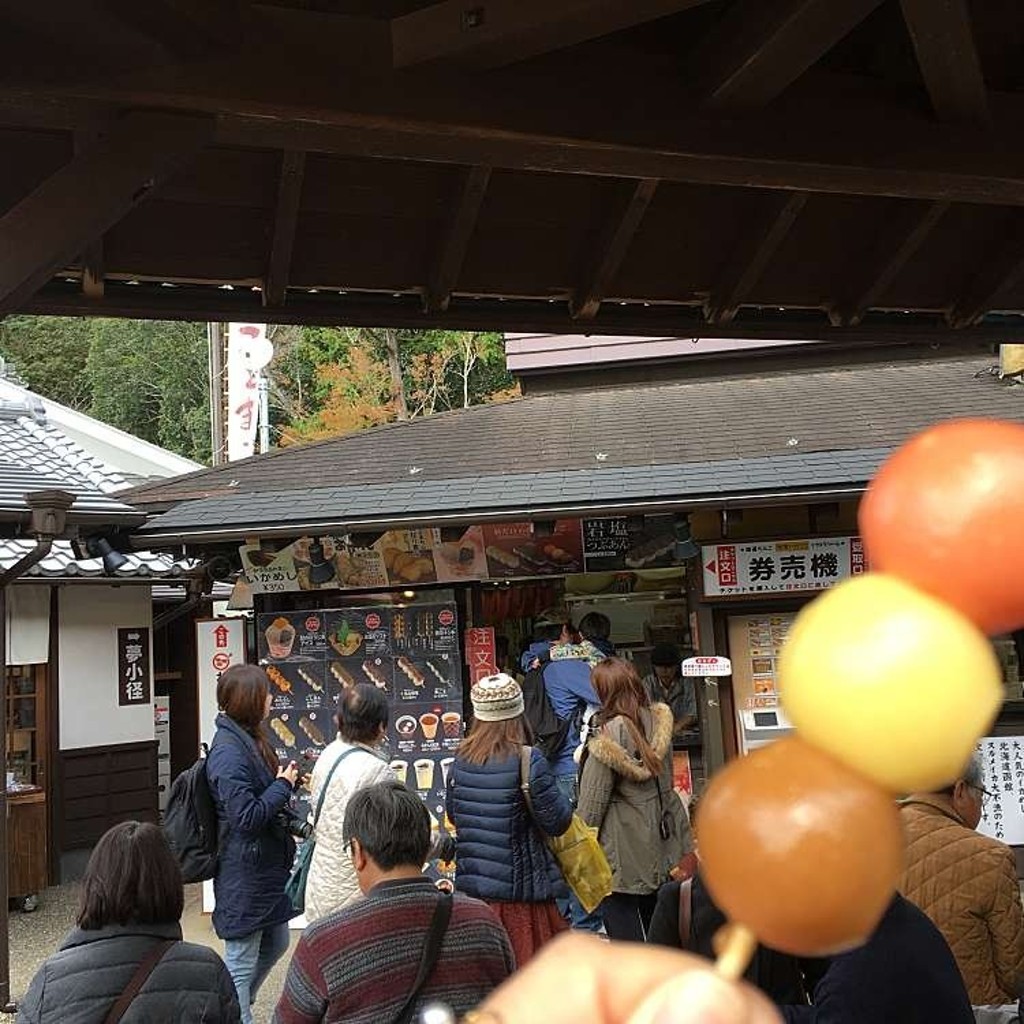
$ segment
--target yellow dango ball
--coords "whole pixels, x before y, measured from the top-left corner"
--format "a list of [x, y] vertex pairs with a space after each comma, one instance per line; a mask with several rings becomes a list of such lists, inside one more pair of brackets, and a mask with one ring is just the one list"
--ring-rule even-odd
[[994, 720], [1002, 699], [1001, 670], [990, 643], [972, 623], [953, 608], [888, 574], [869, 573], [844, 582], [817, 598], [798, 615], [781, 653], [778, 671], [781, 702], [786, 713], [803, 738], [894, 793], [936, 789], [951, 782], [961, 772], [977, 742]]

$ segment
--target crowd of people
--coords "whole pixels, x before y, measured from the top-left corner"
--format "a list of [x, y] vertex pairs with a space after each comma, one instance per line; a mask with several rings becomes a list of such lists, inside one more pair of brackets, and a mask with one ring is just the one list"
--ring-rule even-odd
[[[294, 907], [285, 890], [302, 824], [291, 808], [295, 787], [306, 783], [318, 815], [305, 895], [306, 927], [294, 951], [274, 1018], [279, 1023], [510, 1024], [560, 1019], [629, 1024], [694, 1021], [779, 1021], [830, 1024], [1015, 1022], [1024, 970], [1024, 918], [1012, 850], [976, 831], [987, 795], [977, 760], [942, 792], [910, 794], [899, 804], [908, 840], [904, 880], [873, 935], [862, 947], [810, 962], [760, 946], [739, 986], [727, 985], [710, 970], [714, 936], [726, 921], [701, 877], [687, 806], [672, 784], [672, 741], [696, 727], [694, 689], [679, 674], [679, 652], [661, 644], [644, 679], [610, 644], [607, 618], [592, 613], [576, 628], [563, 611], [543, 615], [518, 667], [483, 679], [471, 688], [472, 722], [448, 775], [446, 822], [434, 821], [422, 800], [393, 774], [383, 748], [389, 713], [387, 699], [373, 686], [351, 686], [338, 700], [336, 739], [322, 752], [309, 780], [293, 764], [280, 766], [263, 727], [271, 702], [268, 678], [259, 666], [232, 666], [219, 678], [217, 730], [206, 765], [220, 830], [213, 927], [224, 943], [224, 961], [210, 949], [182, 941], [183, 884], [177, 861], [158, 827], [129, 821], [110, 830], [95, 848], [84, 878], [77, 927], [38, 972], [19, 1008], [19, 1021], [36, 1022], [252, 1022], [252, 1004], [269, 971], [287, 952]], [[610, 893], [589, 912], [566, 884], [549, 844], [569, 828], [575, 814], [594, 829], [611, 871]], [[433, 882], [423, 868], [435, 856], [455, 860], [454, 893]], [[548, 703], [558, 727], [539, 736], [537, 693]]]

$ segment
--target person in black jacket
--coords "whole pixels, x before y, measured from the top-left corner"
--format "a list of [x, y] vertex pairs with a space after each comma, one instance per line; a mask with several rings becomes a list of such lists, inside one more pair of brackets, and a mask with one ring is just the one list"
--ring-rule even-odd
[[813, 991], [812, 1005], [781, 1006], [786, 1024], [974, 1024], [975, 1018], [960, 971], [942, 934], [923, 912], [897, 893], [870, 939], [861, 947], [830, 958]]
[[77, 927], [37, 972], [18, 1008], [18, 1024], [102, 1024], [138, 969], [155, 948], [166, 943], [167, 948], [120, 1019], [123, 1024], [236, 1024], [241, 1020], [234, 984], [221, 959], [208, 947], [181, 941], [180, 918], [185, 904], [180, 868], [159, 827], [130, 820], [113, 827], [100, 839], [91, 856], [83, 880]]
[[286, 952], [289, 942], [288, 922], [294, 913], [285, 889], [296, 846], [289, 832], [290, 801], [299, 770], [294, 762], [282, 769], [262, 726], [271, 706], [270, 685], [266, 673], [256, 665], [234, 665], [222, 672], [217, 685], [217, 729], [207, 761], [207, 773], [218, 815], [220, 843], [214, 889], [216, 903], [212, 918], [216, 934], [225, 941], [225, 960], [238, 992], [243, 1024], [251, 1024], [251, 1004], [271, 968]]
[[[689, 951], [713, 960], [715, 956], [712, 943], [715, 934], [726, 922], [726, 917], [713, 901], [698, 873], [689, 882], [690, 927], [684, 936], [680, 921], [686, 917], [680, 913], [680, 881], [668, 882], [660, 888], [647, 939], [648, 943]], [[759, 946], [743, 977], [778, 1003], [805, 1003], [800, 964], [797, 958]]]

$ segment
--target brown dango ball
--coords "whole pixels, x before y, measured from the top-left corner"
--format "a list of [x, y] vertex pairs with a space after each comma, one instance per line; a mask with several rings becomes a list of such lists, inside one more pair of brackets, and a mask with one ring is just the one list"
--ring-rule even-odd
[[885, 791], [798, 737], [788, 737], [734, 761], [713, 778], [696, 814], [696, 829], [702, 876], [716, 902], [731, 920], [750, 929], [765, 945], [796, 955], [828, 955], [858, 946], [871, 934], [891, 900], [903, 863], [903, 835], [895, 804]]

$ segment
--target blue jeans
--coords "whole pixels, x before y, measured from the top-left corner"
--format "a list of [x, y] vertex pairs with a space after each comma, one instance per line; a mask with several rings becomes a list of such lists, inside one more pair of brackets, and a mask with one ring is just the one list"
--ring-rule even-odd
[[274, 965], [287, 951], [289, 944], [289, 928], [287, 922], [262, 929], [242, 938], [225, 940], [225, 964], [236, 988], [240, 1006], [242, 1024], [252, 1024], [251, 1006], [261, 985]]
[[[603, 917], [596, 911], [587, 913], [571, 889], [567, 899], [560, 899], [556, 901], [560, 912], [573, 929], [595, 932], [602, 932], [604, 928]], [[571, 774], [556, 775], [555, 780], [560, 791], [568, 798], [574, 809], [578, 800], [576, 771]]]

